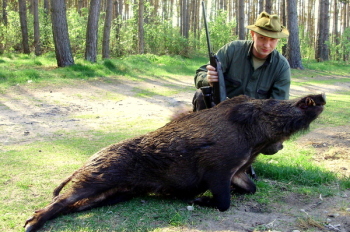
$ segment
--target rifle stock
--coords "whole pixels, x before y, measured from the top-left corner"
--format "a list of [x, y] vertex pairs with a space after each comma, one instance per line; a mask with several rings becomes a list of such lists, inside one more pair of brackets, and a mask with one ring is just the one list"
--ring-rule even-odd
[[[205, 27], [207, 41], [209, 57], [209, 61], [211, 66], [215, 67], [218, 74], [218, 82], [214, 82], [210, 92], [212, 92], [211, 97], [215, 105], [220, 103], [222, 101], [226, 100], [227, 96], [226, 95], [226, 89], [224, 77], [222, 69], [221, 64], [217, 56], [212, 52], [210, 40], [208, 27], [206, 17], [206, 12], [205, 8], [204, 1], [202, 1], [203, 15]], [[209, 107], [207, 104], [207, 108], [211, 108]]]

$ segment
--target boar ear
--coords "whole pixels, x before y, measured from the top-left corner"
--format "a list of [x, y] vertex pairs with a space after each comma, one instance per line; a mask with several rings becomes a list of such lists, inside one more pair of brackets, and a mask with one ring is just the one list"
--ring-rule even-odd
[[228, 111], [226, 115], [228, 120], [233, 122], [234, 123], [250, 125], [250, 124], [254, 124], [257, 118], [258, 118], [257, 111], [256, 107], [252, 104], [247, 102], [245, 103], [244, 103], [236, 105]]

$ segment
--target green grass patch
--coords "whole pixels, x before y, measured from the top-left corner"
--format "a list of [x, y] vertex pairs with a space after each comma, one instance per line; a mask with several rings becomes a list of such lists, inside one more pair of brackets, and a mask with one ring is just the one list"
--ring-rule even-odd
[[257, 161], [254, 165], [257, 173], [265, 178], [286, 182], [293, 183], [297, 185], [313, 186], [317, 187], [323, 185], [339, 184], [343, 189], [347, 188], [349, 179], [345, 178], [339, 177], [334, 173], [327, 170], [311, 159], [314, 154], [314, 150], [301, 149], [294, 141], [286, 141], [284, 144], [284, 149], [275, 155], [271, 156], [262, 155], [258, 157]]
[[327, 103], [324, 111], [321, 116], [317, 122], [318, 126], [334, 126], [349, 125], [350, 123], [350, 91], [346, 92], [339, 92], [327, 94], [326, 99], [327, 97]]
[[292, 78], [313, 78], [315, 79], [324, 76], [342, 76], [350, 78], [349, 77], [350, 69], [349, 65], [344, 64], [346, 63], [332, 61], [318, 62], [314, 60], [302, 60], [303, 65], [305, 69], [304, 70], [292, 69]]
[[134, 96], [139, 97], [143, 97], [150, 98], [156, 96], [156, 95], [161, 96], [171, 96], [180, 93], [181, 90], [177, 88], [178, 89], [161, 88], [157, 88], [157, 87], [145, 89], [137, 88], [136, 87], [132, 90], [137, 94]]
[[30, 82], [39, 82], [44, 80], [57, 81], [57, 79], [91, 79], [104, 77], [115, 78], [119, 76], [124, 76], [136, 81], [142, 81], [146, 76], [164, 79], [173, 78], [173, 75], [177, 75], [180, 77], [186, 75], [194, 75], [196, 69], [202, 64], [207, 62], [205, 58], [198, 58], [190, 59], [179, 56], [159, 56], [150, 54], [142, 55], [136, 55], [120, 58], [104, 60], [93, 63], [80, 59], [76, 59], [74, 65], [62, 68], [57, 68], [55, 57], [51, 54], [47, 54], [43, 56], [37, 57], [33, 55], [24, 55], [6, 54], [1, 56], [0, 69], [0, 87], [4, 88], [8, 86]]

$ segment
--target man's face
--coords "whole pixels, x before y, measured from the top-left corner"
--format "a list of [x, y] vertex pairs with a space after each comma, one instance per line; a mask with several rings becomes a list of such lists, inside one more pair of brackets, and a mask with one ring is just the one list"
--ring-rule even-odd
[[251, 34], [253, 39], [254, 45], [253, 54], [258, 58], [265, 59], [276, 47], [278, 43], [278, 39], [267, 37], [257, 33], [253, 31], [251, 31]]

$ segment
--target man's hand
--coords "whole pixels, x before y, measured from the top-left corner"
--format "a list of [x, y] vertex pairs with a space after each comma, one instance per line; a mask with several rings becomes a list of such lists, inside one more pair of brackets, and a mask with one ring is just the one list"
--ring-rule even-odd
[[213, 86], [213, 82], [217, 82], [219, 81], [218, 74], [216, 71], [216, 68], [210, 65], [207, 65], [206, 68], [208, 70], [207, 75], [207, 79], [210, 86]]

